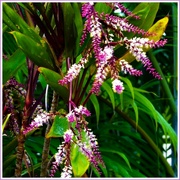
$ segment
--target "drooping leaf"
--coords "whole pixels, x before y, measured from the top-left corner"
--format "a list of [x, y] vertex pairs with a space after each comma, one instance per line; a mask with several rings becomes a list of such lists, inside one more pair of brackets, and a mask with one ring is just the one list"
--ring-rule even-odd
[[[7, 158], [9, 159], [6, 159], [3, 163], [3, 169], [4, 169], [8, 168], [10, 164], [12, 164], [14, 160], [15, 162], [16, 156], [17, 155], [11, 155]], [[4, 170], [4, 171], [5, 171], [6, 170]]]
[[159, 122], [160, 126], [161, 125], [164, 131], [164, 133], [169, 135], [173, 144], [175, 150], [177, 147], [177, 136], [171, 125], [165, 120], [161, 114], [157, 111], [153, 105], [146, 97], [139, 93], [140, 92], [135, 91], [135, 101], [137, 102], [137, 106], [141, 106], [137, 108], [143, 111], [150, 115], [155, 121], [156, 123], [156, 128]]
[[17, 138], [13, 138], [15, 139], [12, 139], [9, 143], [4, 146], [3, 147], [3, 155], [4, 157], [8, 155], [8, 154], [13, 152], [13, 150], [17, 147], [18, 143]]
[[64, 100], [66, 103], [68, 100], [68, 91], [65, 87], [58, 84], [58, 81], [63, 78], [60, 76], [61, 75], [51, 70], [46, 68], [41, 67], [37, 69], [40, 70], [38, 71], [42, 74], [45, 79], [47, 83], [48, 84], [49, 84], [51, 88], [59, 94]]
[[125, 82], [127, 85], [131, 93], [132, 97], [133, 100], [134, 98], [134, 91], [131, 81], [127, 78], [121, 77], [121, 80]]
[[7, 60], [3, 60], [3, 84], [4, 84], [11, 78], [16, 75], [16, 72], [26, 63], [26, 59], [25, 54], [21, 51], [23, 50], [17, 49], [13, 55]]
[[53, 70], [54, 68], [53, 62], [53, 58], [50, 50], [48, 45], [45, 40], [43, 40], [42, 38], [41, 43], [39, 43], [30, 38], [30, 37], [18, 32], [14, 31], [12, 32], [11, 32], [15, 38], [16, 41], [20, 49], [22, 49], [22, 50], [28, 58], [30, 58], [37, 66], [44, 67], [48, 68]]
[[31, 28], [30, 27], [20, 16], [20, 15], [15, 12], [7, 3], [3, 3], [3, 21], [13, 30], [11, 31], [15, 31], [19, 32], [18, 31], [34, 40], [35, 41], [39, 43], [40, 43], [41, 39], [39, 35]]
[[60, 117], [59, 115], [55, 115], [57, 116], [55, 117], [51, 128], [49, 132], [46, 136], [46, 138], [57, 137], [61, 137], [65, 134], [64, 133], [68, 128], [68, 122], [66, 117]]
[[75, 51], [75, 57], [80, 54], [78, 54], [79, 52], [80, 46], [79, 46], [82, 33], [83, 29], [83, 23], [81, 13], [80, 8], [78, 4], [79, 3], [72, 3], [72, 7], [75, 13], [74, 14], [74, 21], [77, 32], [76, 42]]
[[138, 109], [137, 105], [135, 101], [133, 101], [132, 106], [134, 110], [135, 114], [136, 125], [138, 125], [138, 121], [139, 117]]
[[97, 126], [99, 122], [100, 112], [100, 108], [99, 103], [96, 96], [93, 94], [90, 96], [90, 99], [94, 107], [96, 114]]
[[115, 158], [111, 156], [111, 157], [104, 156], [103, 158], [105, 162], [106, 166], [107, 167], [109, 172], [113, 171], [116, 175], [116, 177], [131, 177], [129, 173], [125, 167], [124, 167], [118, 162], [113, 159]]
[[103, 82], [102, 87], [104, 89], [105, 89], [109, 96], [113, 107], [113, 111], [115, 108], [115, 104], [114, 93], [112, 89], [107, 82]]
[[76, 42], [75, 44], [76, 40], [76, 34], [77, 32], [74, 22], [75, 13], [73, 8], [71, 4], [72, 3], [65, 2], [67, 3], [62, 3], [62, 7], [64, 20], [64, 31], [65, 47], [65, 52], [64, 52], [66, 57], [73, 57], [73, 55], [75, 48]]
[[106, 148], [100, 148], [100, 151], [103, 152], [114, 153], [120, 156], [126, 163], [131, 170], [131, 166], [128, 159], [127, 159], [126, 155], [118, 151], [113, 149], [112, 147], [112, 149]]
[[85, 155], [80, 151], [79, 146], [75, 145], [77, 144], [72, 144], [71, 149], [71, 151], [70, 158], [73, 171], [74, 177], [81, 177], [86, 172], [88, 168], [90, 163], [89, 162], [89, 161]]

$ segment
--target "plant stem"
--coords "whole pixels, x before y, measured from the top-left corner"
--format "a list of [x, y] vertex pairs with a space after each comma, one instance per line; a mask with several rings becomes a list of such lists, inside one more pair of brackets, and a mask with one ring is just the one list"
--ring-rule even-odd
[[[45, 138], [42, 154], [42, 161], [41, 166], [40, 177], [46, 177], [48, 173], [47, 168], [48, 168], [48, 164], [49, 160], [48, 161], [49, 151], [51, 138], [46, 138], [46, 135], [45, 137]], [[54, 90], [53, 92], [53, 97], [51, 105], [50, 113], [55, 113], [58, 102], [58, 95]], [[46, 129], [45, 135], [48, 133], [51, 127], [51, 125], [49, 122]]]
[[[51, 138], [46, 138], [45, 136], [45, 139], [42, 154], [42, 159], [41, 168], [40, 177], [46, 177], [48, 172], [47, 171], [48, 158], [50, 145]], [[45, 134], [47, 134], [49, 131], [51, 127], [50, 123], [48, 123]]]
[[[138, 125], [137, 124], [134, 120], [129, 117], [117, 107], [115, 107], [115, 111], [119, 114], [130, 124], [135, 128], [148, 143], [155, 152], [157, 153], [164, 165], [168, 174], [168, 176], [173, 177], [174, 177], [174, 172], [170, 165], [169, 164], [166, 159], [163, 155], [161, 151], [151, 138], [142, 128]], [[112, 107], [112, 103], [107, 100], [104, 98], [100, 96], [98, 98], [104, 102], [109, 106]]]
[[23, 110], [23, 114], [20, 131], [17, 137], [18, 144], [17, 147], [17, 152], [15, 175], [15, 177], [21, 177], [22, 169], [22, 164], [24, 153], [24, 145], [26, 137], [25, 136], [23, 133], [24, 129], [28, 126], [28, 120], [30, 116], [32, 113], [32, 108], [34, 91], [36, 86], [36, 84], [38, 77], [39, 73], [37, 70], [37, 66], [27, 58], [28, 72], [28, 73], [27, 92], [25, 100], [25, 105]]
[[167, 98], [169, 101], [170, 106], [173, 112], [174, 112], [178, 111], [176, 110], [176, 106], [174, 102], [174, 98], [169, 87], [165, 77], [161, 69], [155, 56], [153, 54], [151, 49], [148, 53], [149, 56], [154, 66], [159, 73], [163, 79], [161, 81], [162, 86], [163, 90], [165, 93], [167, 97]]
[[21, 130], [17, 138], [18, 142], [17, 150], [16, 159], [16, 166], [15, 173], [15, 177], [21, 177], [22, 167], [22, 161], [24, 154], [24, 148], [25, 136]]

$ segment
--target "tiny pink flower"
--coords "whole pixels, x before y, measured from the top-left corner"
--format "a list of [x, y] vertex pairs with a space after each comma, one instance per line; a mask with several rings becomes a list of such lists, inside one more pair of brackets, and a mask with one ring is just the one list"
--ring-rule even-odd
[[119, 94], [121, 94], [122, 93], [124, 89], [123, 84], [119, 79], [115, 79], [114, 81], [113, 79], [112, 85], [113, 91]]
[[66, 115], [67, 118], [70, 123], [71, 121], [71, 123], [75, 121], [76, 120], [76, 116], [75, 116], [74, 112], [71, 111], [71, 112]]
[[63, 138], [64, 138], [65, 143], [67, 143], [71, 142], [72, 139], [74, 135], [71, 129], [68, 129], [64, 134]]

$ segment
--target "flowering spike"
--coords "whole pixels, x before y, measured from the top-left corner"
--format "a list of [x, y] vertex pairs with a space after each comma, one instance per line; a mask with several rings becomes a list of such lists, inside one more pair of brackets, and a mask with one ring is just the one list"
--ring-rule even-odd
[[123, 84], [119, 79], [115, 79], [114, 81], [113, 79], [112, 85], [113, 91], [119, 94], [121, 94], [122, 93], [124, 89]]
[[119, 64], [121, 65], [121, 71], [125, 73], [126, 75], [127, 73], [127, 72], [131, 75], [138, 76], [142, 75], [142, 71], [134, 69], [132, 66], [133, 65], [130, 65], [127, 61], [123, 60], [121, 60]]
[[64, 137], [65, 143], [70, 143], [74, 135], [71, 129], [68, 129], [64, 134], [63, 139]]
[[63, 169], [63, 172], [61, 174], [61, 178], [71, 178], [72, 176], [72, 168], [69, 164], [69, 166], [65, 166]]
[[163, 79], [161, 77], [152, 66], [152, 64], [150, 60], [148, 58], [146, 54], [143, 50], [143, 48], [153, 48], [157, 47], [162, 46], [167, 42], [167, 40], [163, 40], [156, 42], [152, 41], [154, 40], [150, 40], [147, 38], [139, 38], [135, 37], [131, 39], [124, 38], [124, 43], [126, 44], [126, 48], [129, 49], [130, 53], [135, 57], [137, 61], [141, 61], [144, 65], [145, 68], [146, 66], [146, 70], [150, 72], [155, 78], [159, 79]]
[[40, 113], [37, 114], [35, 118], [34, 118], [29, 126], [30, 127], [28, 127], [22, 132], [25, 134], [26, 134], [34, 129], [35, 129], [43, 125], [44, 122], [45, 124], [49, 121], [50, 117], [50, 114], [45, 111], [41, 112], [40, 110]]
[[120, 3], [114, 3], [116, 7], [129, 16], [134, 17], [136, 19], [140, 19], [140, 17], [134, 14], [125, 7]]

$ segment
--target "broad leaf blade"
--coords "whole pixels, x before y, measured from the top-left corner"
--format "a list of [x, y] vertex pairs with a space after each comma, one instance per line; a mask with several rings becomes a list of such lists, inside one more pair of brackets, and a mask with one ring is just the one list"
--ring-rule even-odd
[[54, 69], [53, 64], [53, 60], [51, 52], [47, 44], [44, 40], [41, 40], [41, 43], [39, 43], [30, 38], [30, 37], [15, 31], [14, 31], [12, 32], [11, 32], [15, 38], [16, 41], [20, 49], [24, 50], [23, 51], [26, 55], [28, 57], [38, 66], [40, 66], [48, 68], [53, 70]]
[[107, 5], [105, 5], [107, 4], [103, 2], [99, 2], [95, 4], [95, 10], [100, 13], [109, 14], [112, 12], [112, 8]]
[[65, 87], [58, 84], [58, 81], [63, 78], [57, 73], [56, 72], [46, 68], [42, 67], [41, 67], [39, 68], [38, 69], [41, 74], [42, 74], [45, 79], [47, 83], [48, 84], [49, 84], [51, 88], [57, 92], [64, 100], [66, 103], [68, 100], [68, 91], [66, 87], [65, 89]]
[[51, 128], [49, 132], [46, 136], [46, 138], [57, 137], [61, 137], [65, 134], [64, 133], [68, 128], [68, 122], [66, 117], [61, 117], [57, 115], [55, 116], [57, 117], [55, 117]]
[[86, 172], [88, 168], [90, 163], [89, 162], [89, 161], [85, 155], [80, 151], [79, 146], [75, 145], [77, 144], [72, 144], [71, 151], [71, 153], [70, 158], [73, 171], [75, 177], [80, 177]]
[[75, 57], [79, 55], [79, 53], [78, 55], [80, 47], [79, 45], [83, 29], [83, 23], [81, 13], [80, 8], [78, 4], [79, 3], [72, 3], [72, 7], [75, 13], [74, 16], [74, 21], [77, 32], [76, 42], [75, 51]]
[[9, 7], [7, 3], [3, 3], [3, 12], [5, 19], [4, 19], [6, 24], [13, 30], [16, 31], [18, 31], [30, 37], [35, 41], [39, 43], [40, 43], [41, 38], [40, 37], [33, 29], [29, 27], [29, 25], [18, 15], [20, 14], [17, 14], [10, 6]]
[[5, 84], [11, 77], [15, 76], [15, 75], [18, 70], [19, 69], [26, 63], [26, 59], [25, 54], [21, 51], [23, 50], [17, 49], [13, 55], [8, 59], [10, 60], [4, 60], [3, 58], [3, 84]]
[[75, 39], [77, 31], [74, 24], [74, 19], [75, 15], [74, 15], [75, 13], [73, 8], [72, 7], [71, 3], [62, 3], [62, 7], [64, 19], [64, 31], [65, 47], [65, 52], [64, 52], [66, 57], [73, 57], [73, 55], [76, 43], [75, 43], [76, 41], [76, 37]]

